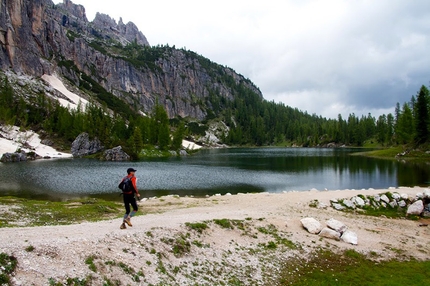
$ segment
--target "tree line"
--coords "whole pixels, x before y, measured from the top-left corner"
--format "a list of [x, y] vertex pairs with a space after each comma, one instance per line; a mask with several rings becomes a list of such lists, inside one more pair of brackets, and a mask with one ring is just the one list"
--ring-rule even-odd
[[358, 146], [363, 146], [366, 140], [374, 141], [383, 146], [388, 146], [400, 144], [422, 144], [428, 142], [429, 138], [430, 112], [430, 99], [428, 87], [422, 86], [417, 95], [412, 97], [410, 102], [405, 103], [401, 106], [397, 103], [394, 114], [380, 115], [377, 119], [370, 114], [359, 117], [352, 113], [345, 119], [339, 114], [337, 119], [327, 119], [315, 114], [310, 115], [295, 108], [271, 101], [262, 100], [253, 92], [239, 85], [235, 88], [240, 96], [236, 96], [233, 102], [225, 102], [227, 108], [219, 108], [225, 110], [224, 115], [225, 121], [231, 129], [224, 139], [226, 144], [239, 145], [278, 145], [288, 143], [292, 143], [302, 146], [320, 146], [332, 142], [339, 144]]
[[134, 158], [138, 158], [141, 151], [144, 147], [157, 146], [161, 151], [173, 150], [177, 151], [181, 148], [185, 130], [184, 125], [180, 124], [175, 130], [171, 131], [168, 116], [164, 108], [157, 103], [150, 117], [130, 113], [128, 119], [117, 113], [113, 113], [106, 108], [92, 102], [84, 107], [80, 102], [75, 110], [62, 106], [55, 100], [41, 93], [25, 98], [15, 93], [7, 78], [4, 78], [0, 86], [0, 123], [34, 129], [36, 131], [40, 130], [71, 143], [81, 132], [87, 132], [91, 138], [97, 137], [107, 149], [120, 145]]
[[[340, 115], [335, 119], [328, 119], [290, 107], [284, 104], [265, 100], [241, 83], [231, 83], [230, 87], [235, 95], [233, 100], [226, 99], [218, 95], [217, 91], [210, 90], [206, 103], [207, 119], [223, 120], [231, 130], [220, 139], [228, 145], [250, 145], [254, 146], [295, 144], [301, 146], [323, 146], [331, 142], [355, 146], [363, 146], [366, 140], [370, 140], [384, 146], [403, 144], [423, 144], [429, 141], [430, 109], [430, 97], [428, 87], [422, 86], [416, 96], [412, 96], [411, 100], [401, 105], [397, 103], [393, 114], [381, 115], [376, 119], [370, 114], [361, 117], [351, 114], [345, 119]], [[91, 103], [84, 108], [81, 104], [75, 110], [62, 106], [56, 101], [42, 93], [25, 97], [16, 95], [8, 80], [4, 78], [0, 85], [0, 123], [29, 127], [36, 130], [41, 129], [70, 143], [82, 132], [87, 132], [90, 136], [99, 138], [105, 147], [109, 148], [120, 145], [136, 159], [144, 147], [157, 146], [162, 150], [180, 150], [184, 135], [193, 135], [193, 123], [181, 118], [173, 120], [169, 118], [164, 108], [157, 102], [150, 117], [142, 116], [136, 113], [113, 112], [99, 104]]]

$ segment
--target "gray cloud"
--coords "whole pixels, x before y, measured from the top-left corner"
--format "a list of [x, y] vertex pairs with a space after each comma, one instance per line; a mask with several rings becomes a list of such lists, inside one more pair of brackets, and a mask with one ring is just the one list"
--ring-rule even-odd
[[374, 116], [393, 111], [396, 102], [408, 101], [419, 89], [422, 84], [427, 85], [430, 79], [430, 58], [428, 54], [430, 47], [430, 3], [426, 0], [391, 0], [365, 1], [330, 0], [326, 1], [311, 0], [267, 1], [231, 1], [221, 0], [216, 2], [163, 0], [150, 3], [134, 0], [126, 1], [120, 5], [114, 0], [74, 0], [86, 7], [89, 20], [98, 11], [108, 14], [117, 19], [122, 16], [125, 21], [134, 21], [153, 45], [167, 43], [192, 50], [221, 64], [229, 66], [253, 81], [260, 87], [266, 99], [279, 101], [307, 112], [329, 117], [336, 117], [340, 112], [345, 118], [350, 112], [359, 115], [371, 112]]

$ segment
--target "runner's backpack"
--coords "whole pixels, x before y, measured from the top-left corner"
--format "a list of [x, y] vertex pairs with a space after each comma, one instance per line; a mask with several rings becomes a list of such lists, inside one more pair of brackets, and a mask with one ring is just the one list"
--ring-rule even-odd
[[124, 177], [120, 184], [119, 183], [118, 188], [122, 190], [122, 192], [128, 194], [133, 192], [134, 191], [134, 187], [133, 187], [131, 179], [133, 177]]

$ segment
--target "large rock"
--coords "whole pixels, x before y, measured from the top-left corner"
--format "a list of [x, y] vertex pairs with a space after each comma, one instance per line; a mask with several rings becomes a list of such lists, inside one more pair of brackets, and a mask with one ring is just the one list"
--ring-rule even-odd
[[327, 228], [323, 228], [319, 234], [319, 236], [332, 239], [339, 240], [341, 235], [340, 233], [332, 229], [325, 227]]
[[15, 162], [27, 161], [27, 157], [26, 152], [22, 151], [21, 152], [9, 153], [4, 153], [1, 158], [0, 161], [4, 163]]
[[88, 133], [83, 132], [72, 143], [71, 152], [74, 157], [80, 157], [97, 153], [103, 150], [104, 148], [101, 144], [100, 140], [96, 138], [92, 140], [90, 140]]
[[326, 222], [327, 226], [331, 229], [335, 230], [337, 232], [341, 233], [341, 234], [347, 230], [347, 226], [343, 223], [335, 219], [332, 218]]
[[344, 206], [338, 203], [332, 203], [333, 208], [334, 208], [339, 211], [344, 210], [345, 208]]
[[384, 194], [380, 197], [381, 199], [381, 201], [385, 202], [387, 205], [390, 201], [390, 199]]
[[305, 229], [310, 233], [314, 234], [318, 234], [323, 228], [323, 227], [320, 222], [319, 223], [316, 219], [309, 217], [308, 218], [304, 218], [300, 220], [300, 221]]
[[348, 208], [355, 209], [356, 207], [355, 203], [351, 200], [347, 199], [346, 198], [343, 202], [344, 205]]
[[424, 209], [424, 205], [422, 200], [417, 200], [417, 201], [410, 205], [407, 210], [407, 215], [420, 215], [423, 211]]
[[128, 161], [130, 160], [130, 156], [126, 153], [123, 151], [121, 146], [118, 146], [111, 149], [105, 150], [102, 160], [111, 161]]
[[356, 233], [349, 230], [347, 230], [342, 234], [341, 239], [341, 240], [347, 243], [354, 244], [352, 245], [357, 245], [358, 243], [358, 237]]
[[358, 197], [354, 197], [353, 200], [356, 206], [361, 207], [361, 208], [365, 206], [365, 202], [362, 198], [357, 196]]

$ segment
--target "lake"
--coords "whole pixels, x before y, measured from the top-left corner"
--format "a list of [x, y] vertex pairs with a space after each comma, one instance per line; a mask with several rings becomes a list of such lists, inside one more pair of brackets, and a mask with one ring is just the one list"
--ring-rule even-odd
[[117, 186], [129, 166], [137, 169], [138, 187], [144, 198], [171, 194], [200, 196], [230, 193], [300, 191], [314, 188], [321, 190], [383, 188], [403, 186], [429, 186], [430, 172], [429, 164], [425, 162], [403, 162], [370, 158], [359, 156], [349, 156], [353, 152], [359, 152], [361, 149], [279, 148], [233, 148], [223, 149], [203, 150], [191, 156], [176, 158], [151, 159], [138, 162], [106, 162], [89, 159], [42, 160], [20, 163], [0, 164], [0, 196], [10, 195], [27, 198], [58, 200], [91, 196], [116, 200], [120, 193]]

